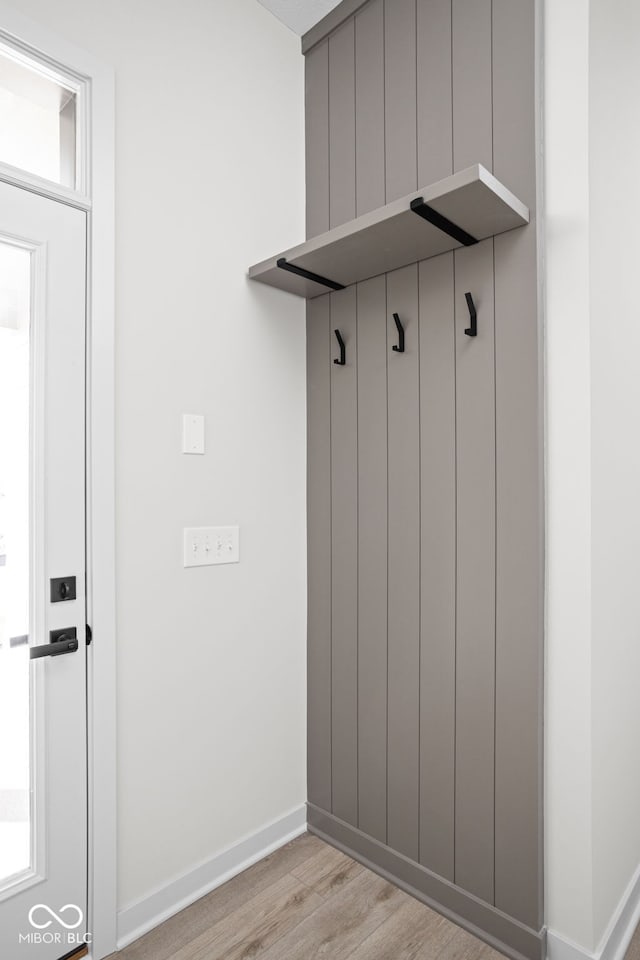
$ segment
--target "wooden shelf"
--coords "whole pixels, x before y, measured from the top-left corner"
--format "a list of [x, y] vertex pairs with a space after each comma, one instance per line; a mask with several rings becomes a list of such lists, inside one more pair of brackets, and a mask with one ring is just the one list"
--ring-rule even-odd
[[[482, 166], [478, 164], [355, 219], [249, 268], [248, 275], [252, 279], [308, 299], [443, 253], [527, 224], [529, 220], [529, 209]], [[315, 275], [323, 282], [292, 272], [298, 270]]]

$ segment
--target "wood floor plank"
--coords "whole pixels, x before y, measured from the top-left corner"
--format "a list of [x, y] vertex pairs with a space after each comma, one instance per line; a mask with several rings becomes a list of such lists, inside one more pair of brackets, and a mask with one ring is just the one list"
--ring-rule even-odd
[[636, 930], [625, 955], [625, 960], [640, 960], [640, 925]]
[[260, 955], [260, 960], [309, 960], [313, 958], [325, 958], [329, 960], [343, 960], [405, 901], [408, 897], [398, 889], [369, 871], [363, 871], [337, 896], [326, 901], [310, 916], [268, 950]]
[[363, 871], [362, 865], [358, 863], [335, 848], [326, 845], [316, 854], [291, 871], [293, 875], [312, 888], [315, 893], [326, 899], [341, 889]]
[[193, 941], [219, 921], [239, 904], [259, 893], [327, 846], [311, 834], [305, 834], [289, 843], [241, 873], [134, 942], [117, 955], [117, 960], [169, 960], [180, 948]]
[[269, 947], [299, 925], [304, 918], [314, 912], [323, 901], [312, 889], [288, 873], [256, 896], [245, 902], [238, 901], [239, 905], [216, 924], [172, 955], [172, 960], [245, 960], [249, 957], [262, 956]]
[[455, 934], [448, 942], [438, 956], [438, 960], [504, 960], [502, 955], [474, 936], [461, 928], [456, 928]]
[[[248, 869], [109, 959], [114, 960], [307, 960], [504, 960], [499, 953], [340, 852], [310, 835], [304, 835]], [[625, 960], [640, 960], [640, 934], [636, 934]]]
[[447, 944], [456, 934], [459, 928], [445, 918], [416, 900], [409, 899], [387, 920], [383, 923], [349, 956], [349, 960], [435, 960]]

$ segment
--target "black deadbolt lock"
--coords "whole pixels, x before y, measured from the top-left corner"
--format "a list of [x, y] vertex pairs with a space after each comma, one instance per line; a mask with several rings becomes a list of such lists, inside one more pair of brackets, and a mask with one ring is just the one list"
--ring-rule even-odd
[[53, 578], [50, 581], [50, 598], [52, 603], [63, 601], [76, 600], [76, 576], [67, 576], [69, 577]]

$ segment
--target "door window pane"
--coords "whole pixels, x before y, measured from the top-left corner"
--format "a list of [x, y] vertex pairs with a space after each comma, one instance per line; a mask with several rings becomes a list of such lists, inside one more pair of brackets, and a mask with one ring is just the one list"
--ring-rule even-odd
[[0, 161], [55, 182], [74, 188], [76, 184], [76, 93], [36, 67], [21, 62], [0, 47]]
[[31, 252], [0, 240], [0, 888], [12, 877], [29, 869], [31, 865], [31, 727], [29, 649], [30, 611], [30, 323]]

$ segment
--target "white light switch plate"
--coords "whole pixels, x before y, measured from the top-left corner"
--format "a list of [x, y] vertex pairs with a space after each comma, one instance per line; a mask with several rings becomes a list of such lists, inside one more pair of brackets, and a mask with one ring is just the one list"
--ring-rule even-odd
[[184, 567], [235, 563], [239, 562], [239, 526], [234, 526], [184, 528]]
[[192, 414], [183, 414], [183, 429], [182, 452], [185, 454], [204, 454], [205, 450], [205, 445], [204, 426], [205, 428], [204, 416]]

